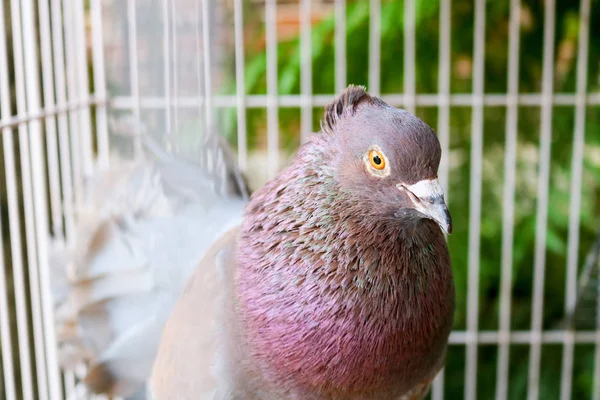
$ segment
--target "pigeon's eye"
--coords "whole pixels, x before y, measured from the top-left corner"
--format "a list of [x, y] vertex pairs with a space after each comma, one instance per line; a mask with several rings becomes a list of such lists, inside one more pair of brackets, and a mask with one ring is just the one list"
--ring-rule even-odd
[[379, 146], [374, 144], [364, 153], [362, 159], [366, 172], [378, 178], [384, 178], [390, 175], [390, 166], [389, 161], [384, 153]]
[[379, 151], [375, 150], [371, 150], [368, 155], [369, 160], [371, 167], [372, 167], [377, 170], [382, 170], [386, 167], [386, 162], [384, 156]]

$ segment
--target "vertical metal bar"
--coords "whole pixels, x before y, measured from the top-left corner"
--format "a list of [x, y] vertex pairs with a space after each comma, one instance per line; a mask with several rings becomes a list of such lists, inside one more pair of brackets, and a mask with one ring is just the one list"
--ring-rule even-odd
[[[107, 97], [103, 36], [102, 13], [102, 5], [100, 0], [90, 0], [90, 8], [92, 40], [93, 74], [94, 79], [95, 95], [100, 99], [104, 101]], [[104, 169], [108, 168], [109, 162], [109, 143], [108, 132], [107, 109], [106, 104], [98, 104], [96, 108], [98, 163], [100, 169]]]
[[2, 350], [2, 358], [1, 358], [3, 370], [4, 395], [7, 400], [16, 400], [16, 395], [14, 373], [14, 368], [12, 359], [13, 355], [12, 349], [11, 328], [9, 316], [8, 301], [8, 297], [6, 285], [6, 276], [5, 272], [6, 268], [3, 246], [0, 246], [0, 347]]
[[[578, 261], [578, 253], [581, 201], [581, 193], [583, 162], [586, 108], [585, 99], [587, 89], [589, 30], [590, 0], [581, 0], [580, 7], [578, 42], [578, 48], [576, 92], [576, 103], [572, 160], [571, 173], [569, 221], [566, 286], [565, 295], [565, 316], [574, 309], [576, 300]], [[563, 364], [561, 380], [561, 400], [567, 400], [571, 398], [574, 343], [573, 332], [569, 329], [566, 333], [566, 338], [563, 349]]]
[[468, 291], [467, 304], [467, 323], [468, 339], [466, 355], [465, 399], [470, 400], [476, 398], [477, 369], [477, 341], [479, 302], [478, 298], [479, 290], [481, 206], [482, 178], [483, 125], [484, 60], [485, 53], [485, 0], [477, 0], [475, 6], [474, 53], [473, 94], [471, 155], [469, 219]]
[[[85, 41], [85, 30], [83, 24], [83, 6], [80, 0], [69, 0], [64, 2], [64, 34], [65, 40], [67, 75], [67, 100], [72, 101], [81, 101], [88, 98], [88, 86]], [[72, 156], [72, 163], [74, 175], [74, 183], [75, 201], [79, 203], [83, 200], [84, 179], [90, 176], [92, 167], [91, 140], [91, 123], [89, 110], [80, 110], [79, 112], [73, 111], [69, 113], [70, 143], [61, 144], [61, 151], [66, 151], [64, 156]], [[66, 373], [66, 380], [67, 386], [72, 393], [75, 387], [72, 373]], [[66, 215], [68, 223], [73, 226], [73, 216]], [[68, 242], [73, 242], [72, 230], [68, 230], [72, 234], [67, 237]]]
[[511, 0], [510, 6], [508, 80], [508, 99], [506, 127], [506, 142], [504, 166], [505, 173], [503, 195], [503, 225], [501, 266], [500, 311], [500, 340], [498, 352], [496, 399], [506, 399], [508, 394], [509, 342], [511, 311], [512, 263], [514, 224], [515, 181], [518, 121], [518, 108], [517, 99], [518, 95], [520, 28], [520, 19], [521, 7], [520, 0]]
[[550, 167], [552, 116], [553, 70], [555, 27], [555, 0], [546, 0], [544, 14], [544, 45], [542, 87], [541, 121], [538, 186], [537, 195], [538, 199], [536, 221], [536, 236], [533, 283], [532, 319], [531, 323], [532, 339], [530, 350], [528, 389], [528, 400], [538, 400], [539, 390], [539, 376], [541, 357], [541, 335], [543, 311], [543, 302], [545, 270], [546, 236], [548, 205], [548, 194]]
[[209, 7], [208, 0], [202, 0], [202, 22], [204, 54], [204, 83], [205, 111], [206, 131], [208, 135], [214, 130], [213, 120], [212, 85], [212, 75], [210, 50], [211, 46], [210, 31], [210, 23], [211, 19], [209, 15]]
[[[19, 355], [19, 370], [21, 377], [23, 400], [33, 400], [33, 383], [30, 358], [29, 333], [23, 259], [21, 251], [22, 247], [19, 211], [19, 203], [17, 197], [17, 189], [14, 152], [13, 132], [11, 128], [3, 128], [2, 135], [5, 162], [9, 219], [9, 226], [12, 262], [17, 328]], [[11, 103], [5, 103], [3, 95], [2, 105]], [[2, 88], [7, 87], [2, 84]]]
[[[54, 315], [52, 295], [50, 287], [50, 278], [48, 261], [47, 238], [49, 233], [47, 216], [45, 170], [44, 164], [42, 128], [40, 120], [35, 119], [29, 122], [29, 137], [31, 149], [31, 166], [33, 189], [33, 201], [35, 216], [35, 226], [40, 284], [42, 313], [48, 378], [51, 399], [61, 399], [63, 395], [57, 353], [57, 345], [54, 327]], [[27, 94], [27, 108], [30, 113], [39, 113], [41, 109], [40, 93], [39, 70], [37, 51], [37, 40], [35, 32], [36, 22], [32, 0], [22, 0], [23, 31], [25, 63], [25, 82]]]
[[369, 92], [375, 96], [380, 96], [380, 70], [381, 48], [381, 0], [371, 0], [370, 3], [369, 39], [369, 79], [368, 77]]
[[[4, 383], [4, 394], [7, 400], [16, 400], [16, 392], [13, 359], [11, 325], [9, 317], [7, 282], [5, 271], [7, 270], [4, 254], [4, 246], [0, 246], [0, 347], [2, 350], [2, 360]], [[10, 109], [10, 103], [8, 73], [6, 62], [6, 46], [5, 29], [0, 32], [0, 64], [0, 119], [11, 116]], [[4, 5], [0, 9], [0, 26], [4, 27]], [[4, 136], [12, 136], [12, 129], [6, 129], [0, 133]]]
[[268, 165], [267, 176], [269, 180], [274, 177], [279, 167], [279, 145], [278, 128], [279, 124], [278, 120], [277, 95], [278, 88], [277, 79], [277, 43], [276, 20], [276, 0], [266, 0], [265, 18], [266, 28], [267, 56], [267, 131]]
[[[63, 236], [63, 227], [61, 193], [58, 158], [56, 123], [56, 119], [54, 115], [50, 115], [44, 119], [45, 121], [47, 148], [50, 197], [51, 214], [52, 222], [52, 231], [54, 235]], [[51, 51], [49, 17], [49, 6], [47, 1], [39, 1], [38, 4], [40, 37], [41, 45], [42, 76], [43, 80], [44, 103], [46, 107], [55, 105], [52, 57]]]
[[[67, 101], [77, 101], [77, 80], [75, 59], [74, 26], [73, 7], [72, 0], [63, 0], [64, 20], [61, 24], [64, 24], [64, 37], [65, 41], [64, 46], [66, 59], [67, 97]], [[80, 125], [80, 113], [73, 111], [69, 111], [69, 127], [70, 145], [72, 160], [73, 182], [75, 203], [80, 204], [83, 195], [82, 168], [82, 160], [80, 152], [80, 137], [79, 133]]]
[[75, 39], [76, 49], [75, 47], [76, 69], [77, 67], [78, 96], [79, 100], [87, 105], [79, 109], [80, 121], [80, 130], [78, 133], [81, 137], [81, 152], [83, 159], [83, 165], [84, 179], [87, 181], [92, 174], [93, 168], [93, 150], [92, 146], [91, 117], [89, 103], [90, 97], [89, 93], [88, 62], [86, 43], [86, 36], [84, 18], [84, 0], [76, 0], [73, 12], [76, 32]]
[[245, 86], [244, 63], [243, 15], [242, 0], [234, 0], [234, 24], [235, 46], [236, 91], [237, 114], [238, 156], [238, 162], [240, 170], [245, 172], [247, 168], [247, 138], [246, 115]]
[[[16, 197], [17, 190], [16, 185], [14, 162], [13, 132], [11, 128], [6, 128], [1, 131], [4, 147], [6, 184], [9, 218], [9, 227], [12, 258], [13, 286], [16, 310], [17, 333], [19, 353], [19, 370], [21, 377], [23, 400], [32, 400], [33, 396], [29, 344], [29, 338], [22, 262], [18, 208]], [[0, 337], [3, 350], [3, 359], [5, 388], [7, 400], [15, 400], [16, 398], [10, 325], [8, 314], [5, 268], [2, 248], [2, 260], [0, 282], [0, 324], [1, 328]], [[3, 28], [0, 34], [0, 120], [12, 117], [10, 96], [9, 75], [7, 61], [6, 32]], [[5, 27], [4, 5], [0, 9], [0, 26]]]
[[[66, 238], [69, 240], [73, 238], [74, 223], [73, 218], [73, 189], [70, 148], [69, 143], [69, 123], [67, 113], [59, 113], [57, 116], [58, 124], [59, 144], [62, 185], [63, 189], [63, 209], [64, 213]], [[55, 83], [57, 104], [61, 106], [65, 105], [67, 101], [66, 92], [65, 69], [64, 53], [63, 23], [61, 4], [59, 1], [52, 1], [51, 5], [52, 29]]]
[[448, 180], [449, 170], [450, 124], [450, 66], [451, 44], [451, 0], [441, 0], [440, 9], [439, 50], [438, 93], [439, 104], [438, 119], [438, 134], [442, 151], [442, 156], [439, 169], [439, 178], [446, 197], [446, 201], [448, 201], [449, 184]]
[[[23, 200], [25, 215], [25, 228], [28, 266], [30, 275], [29, 283], [33, 325], [33, 331], [36, 366], [38, 397], [42, 400], [48, 399], [48, 384], [46, 372], [46, 364], [44, 348], [43, 327], [40, 298], [34, 212], [30, 164], [29, 144], [28, 140], [29, 128], [25, 122], [18, 125], [20, 149], [23, 196]], [[15, 83], [17, 106], [17, 114], [24, 119], [27, 115], [26, 92], [23, 42], [21, 24], [21, 9], [19, 1], [11, 1], [11, 19], [12, 25], [15, 72]], [[8, 151], [13, 152], [12, 148]]]
[[[177, 16], [175, 4], [177, 0], [173, 0], [170, 2], [171, 8], [171, 18], [170, 22], [172, 46], [174, 50], [171, 55], [173, 64], [173, 95], [172, 99], [173, 113], [174, 132], [176, 136], [179, 130], [178, 121], [179, 104], [178, 89], [178, 68], [177, 53], [178, 55], [177, 46]], [[207, 53], [208, 49], [204, 48], [205, 60], [207, 59]], [[202, 0], [203, 9], [204, 7], [205, 0]], [[204, 32], [204, 24], [203, 22], [203, 34]], [[205, 81], [205, 89], [207, 84]]]
[[[73, 233], [74, 227], [73, 198], [73, 188], [69, 139], [69, 124], [67, 113], [60, 113], [57, 115], [58, 125], [58, 134], [61, 174], [63, 194], [63, 206], [65, 225], [65, 232], [68, 243], [72, 243], [74, 239]], [[54, 74], [57, 104], [61, 106], [65, 105], [67, 101], [66, 96], [66, 91], [64, 57], [64, 51], [63, 24], [61, 6], [60, 1], [52, 1], [51, 4], [53, 58]], [[74, 374], [70, 371], [65, 371], [65, 383], [67, 395], [71, 395], [75, 387]]]
[[[61, 195], [61, 188], [58, 157], [59, 159], [59, 153], [57, 141], [56, 120], [54, 116], [45, 117], [46, 127], [46, 134], [48, 150], [48, 162], [52, 217], [52, 231], [55, 236], [64, 238], [65, 232], [63, 232], [63, 209]], [[51, 44], [50, 19], [49, 5], [47, 1], [38, 1], [39, 10], [41, 47], [42, 53], [42, 72], [44, 92], [44, 102], [47, 106], [56, 104], [54, 95], [55, 91], [54, 83], [55, 75], [53, 74], [54, 68], [53, 62], [56, 60], [52, 56]], [[67, 398], [71, 393], [71, 387], [67, 381], [66, 389]], [[69, 206], [65, 206], [65, 210], [70, 210]]]
[[[163, 15], [164, 19], [163, 26], [163, 33], [164, 37], [163, 41], [164, 47], [164, 55], [165, 85], [166, 108], [165, 112], [166, 132], [168, 136], [172, 136], [171, 95], [171, 70], [170, 66], [171, 58], [170, 24], [169, 9], [169, 0], [163, 0]], [[167, 141], [167, 149], [171, 144]]]
[[346, 60], [347, 62], [346, 53], [346, 0], [335, 0], [335, 70], [335, 89], [338, 94], [346, 87], [347, 78], [346, 69]]
[[201, 30], [202, 22], [202, 14], [200, 2], [202, 0], [195, 0], [195, 8], [196, 16], [197, 20], [195, 25], [196, 37], [196, 54], [197, 68], [198, 90], [198, 111], [199, 121], [204, 121], [204, 105], [202, 101], [204, 91], [203, 87], [204, 83], [203, 48], [203, 43]]
[[404, 3], [404, 108], [411, 113], [415, 114], [415, 93], [416, 89], [415, 78], [415, 7], [414, 0], [405, 0]]
[[312, 51], [311, 32], [311, 0], [301, 0], [300, 7], [301, 43], [301, 96], [302, 100], [301, 121], [301, 137], [303, 143], [312, 132], [312, 59], [311, 55]]
[[[440, 9], [439, 48], [438, 95], [438, 135], [442, 152], [442, 157], [440, 161], [439, 174], [440, 181], [446, 197], [447, 202], [449, 198], [449, 184], [448, 180], [449, 172], [450, 130], [450, 114], [449, 110], [450, 96], [450, 79], [451, 31], [451, 0], [441, 0]], [[444, 397], [444, 368], [438, 374], [433, 383], [432, 392], [432, 400], [442, 400]]]
[[134, 104], [133, 111], [134, 115], [135, 127], [134, 153], [136, 156], [140, 156], [142, 151], [141, 144], [141, 124], [140, 103], [139, 88], [138, 65], [137, 38], [137, 29], [136, 6], [135, 0], [128, 0], [127, 4], [127, 8], [129, 56], [130, 91]]

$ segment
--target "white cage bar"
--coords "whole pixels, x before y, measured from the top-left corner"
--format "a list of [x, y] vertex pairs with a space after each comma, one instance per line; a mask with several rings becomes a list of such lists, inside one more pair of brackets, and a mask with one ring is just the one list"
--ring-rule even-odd
[[512, 267], [514, 223], [515, 179], [516, 170], [517, 124], [518, 114], [517, 101], [518, 91], [520, 24], [520, 0], [511, 0], [511, 8], [509, 34], [508, 94], [510, 98], [507, 108], [506, 135], [506, 145], [504, 165], [505, 170], [503, 200], [503, 224], [501, 272], [500, 328], [501, 336], [498, 357], [496, 399], [508, 399], [509, 342], [511, 309]]
[[[450, 81], [451, 75], [450, 66], [451, 44], [451, 0], [441, 0], [440, 4], [439, 47], [438, 86], [438, 122], [437, 131], [442, 152], [438, 174], [441, 185], [445, 194], [446, 202], [450, 201], [448, 177], [449, 176], [450, 124]], [[442, 369], [434, 381], [432, 387], [432, 400], [440, 400], [444, 398], [444, 369]]]
[[[587, 81], [590, 0], [582, 0], [580, 7], [578, 42], [576, 97], [576, 108], [574, 132], [570, 191], [572, 195], [569, 212], [569, 227], [567, 273], [565, 297], [565, 315], [575, 308], [576, 299], [577, 267], [578, 258], [581, 196], [584, 140], [584, 131], [586, 110], [585, 101]], [[561, 381], [561, 400], [570, 399], [572, 390], [572, 375], [574, 351], [574, 340], [573, 333], [569, 331], [563, 349], [563, 365]], [[600, 371], [594, 371], [596, 380]], [[600, 396], [595, 389], [594, 398]]]
[[[380, 95], [380, 75], [381, 39], [381, 5], [380, 0], [370, 0], [369, 43], [369, 76], [368, 83], [369, 91], [374, 95]], [[340, 84], [336, 86], [336, 91], [340, 91], [345, 85], [345, 66], [344, 69], [344, 80], [339, 82]], [[336, 20], [336, 28], [340, 31], [345, 30], [345, 21], [343, 25]], [[336, 68], [336, 73], [342, 73]], [[337, 36], [336, 38], [336, 44], [339, 43]]]
[[477, 0], [475, 7], [474, 47], [473, 54], [474, 63], [473, 76], [473, 101], [471, 127], [472, 136], [471, 147], [471, 163], [469, 209], [469, 238], [467, 312], [467, 331], [470, 339], [467, 344], [466, 355], [465, 392], [465, 399], [471, 400], [476, 398], [478, 342], [477, 338], [479, 319], [479, 288], [480, 254], [481, 207], [482, 187], [483, 129], [483, 103], [484, 81], [485, 29], [485, 0]]
[[[34, 214], [32, 180], [30, 170], [31, 166], [30, 161], [29, 124], [23, 122], [18, 125], [18, 134], [20, 149], [20, 155], [23, 186], [23, 199], [25, 210], [25, 234], [30, 280], [31, 294], [30, 298], [33, 323], [34, 349], [38, 390], [40, 399], [47, 399], [48, 387], [46, 372], [46, 363], [43, 345], [43, 327], [41, 311], [39, 284], [39, 273], [38, 269]], [[14, 64], [16, 85], [16, 92], [17, 114], [23, 118], [27, 113], [26, 90], [24, 72], [24, 53], [26, 52], [22, 36], [21, 5], [17, 2], [11, 2], [11, 21], [13, 25], [12, 31], [14, 38], [13, 44], [15, 48]], [[39, 112], [37, 106], [32, 112]], [[40, 124], [38, 119], [35, 124]]]
[[541, 347], [540, 332], [542, 328], [542, 320], [544, 289], [547, 215], [548, 211], [548, 191], [549, 187], [552, 116], [553, 73], [555, 22], [555, 0], [548, 0], [546, 4], [544, 15], [544, 41], [542, 85], [542, 92], [540, 140], [539, 152], [540, 156], [540, 162], [538, 182], [538, 198], [536, 222], [536, 236], [534, 268], [532, 314], [531, 328], [532, 332], [532, 344], [530, 348], [529, 373], [529, 381], [528, 400], [536, 400], [539, 395], [539, 378], [541, 359]]
[[[252, 1], [250, 8], [260, 4], [265, 32], [266, 94], [252, 94], [247, 90], [246, 49], [255, 44], [245, 41], [244, 16], [248, 7], [243, 0], [231, 0], [234, 91], [224, 94], [218, 91], [218, 41], [216, 5], [221, 0], [193, 0], [189, 9], [183, 0], [162, 0], [159, 5], [161, 43], [154, 44], [162, 54], [160, 82], [164, 87], [160, 94], [143, 92], [147, 84], [143, 69], [148, 50], [142, 47], [142, 0], [123, 1], [126, 44], [122, 55], [126, 62], [124, 91], [109, 90], [110, 46], [105, 10], [116, 5], [113, 0], [7, 0], [0, 11], [0, 34], [0, 109], [6, 212], [0, 215], [6, 246], [0, 247], [0, 400], [62, 399], [75, 392], [76, 379], [72, 371], [59, 371], [48, 265], [48, 237], [72, 241], [77, 207], [83, 200], [86, 181], [96, 169], [108, 169], [110, 161], [108, 116], [119, 113], [133, 115], [135, 133], [142, 134], [146, 116], [160, 113], [164, 135], [178, 135], [188, 114], [195, 113], [203, 129], [212, 130], [218, 122], [214, 115], [225, 109], [235, 110], [238, 163], [242, 171], [249, 171], [253, 156], [248, 139], [250, 114], [255, 110], [265, 110], [266, 177], [273, 177], [282, 165], [279, 110], [288, 107], [300, 111], [299, 143], [314, 131], [314, 107], [323, 107], [349, 83], [348, 38], [350, 1], [299, 0], [297, 6], [300, 71], [298, 94], [279, 94], [279, 17], [283, 4], [276, 0]], [[443, 152], [439, 176], [448, 198], [451, 157], [451, 111], [453, 107], [471, 108], [471, 128], [468, 240], [468, 267], [466, 326], [451, 333], [450, 344], [465, 347], [464, 399], [477, 399], [479, 346], [492, 344], [497, 349], [496, 399], [509, 399], [511, 345], [529, 346], [527, 397], [532, 400], [540, 399], [540, 377], [543, 345], [562, 345], [560, 400], [572, 399], [575, 345], [595, 345], [594, 398], [600, 397], [600, 331], [579, 332], [563, 329], [544, 330], [543, 321], [552, 138], [554, 107], [561, 106], [574, 109], [570, 189], [564, 313], [568, 314], [575, 306], [580, 245], [580, 231], [587, 108], [600, 106], [600, 91], [589, 91], [590, 15], [597, 4], [587, 0], [580, 1], [575, 92], [556, 92], [554, 86], [555, 66], [556, 0], [544, 0], [543, 72], [539, 93], [519, 92], [522, 0], [510, 0], [505, 93], [488, 93], [485, 88], [486, 0], [473, 1], [474, 16], [471, 93], [456, 93], [451, 90], [453, 63], [451, 44], [454, 33], [452, 0], [440, 0], [437, 91], [426, 93], [418, 91], [418, 0], [403, 1], [403, 49], [382, 49], [382, 8], [386, 2], [368, 0], [369, 22], [367, 87], [390, 104], [414, 112], [422, 108], [438, 109], [437, 130]], [[519, 111], [524, 107], [540, 109], [540, 141], [530, 330], [511, 329], [512, 294]], [[484, 112], [491, 108], [506, 108], [504, 159], [498, 330], [480, 329], [480, 253], [482, 224], [482, 177], [484, 166]], [[312, 81], [319, 72], [313, 67], [313, 14], [326, 2], [333, 24], [334, 93], [315, 92]], [[182, 88], [184, 58], [179, 49], [184, 45], [179, 22], [187, 12], [195, 14], [193, 31], [197, 81], [191, 94]], [[382, 51], [400, 51], [403, 58], [403, 93], [382, 93]], [[444, 399], [445, 370], [433, 381], [432, 399]]]
[[[12, 251], [15, 255], [12, 259], [12, 267], [15, 297], [15, 311], [17, 322], [17, 330], [19, 346], [20, 366], [22, 381], [22, 391], [24, 399], [28, 400], [33, 398], [33, 390], [29, 356], [28, 333], [23, 277], [23, 265], [20, 255], [20, 237], [18, 215], [15, 216], [16, 201], [14, 197], [16, 193], [15, 186], [14, 158], [12, 157], [13, 141], [13, 132], [10, 126], [2, 129], [4, 152], [8, 149], [10, 154], [5, 159], [6, 184], [8, 193], [9, 219], [9, 225], [11, 236], [16, 234], [17, 240], [11, 240]], [[0, 277], [3, 281], [0, 290], [1, 301], [3, 305], [2, 312], [7, 311], [0, 322], [2, 326], [1, 335], [3, 351], [2, 364], [3, 362], [4, 394], [8, 400], [16, 399], [14, 368], [12, 360], [13, 356], [8, 309], [8, 297], [6, 279], [6, 272], [7, 268], [3, 251], [2, 273]], [[12, 116], [9, 89], [9, 74], [7, 62], [7, 49], [6, 36], [4, 32], [0, 36], [0, 116], [3, 120]], [[5, 26], [6, 17], [3, 6], [0, 12], [0, 25]]]
[[277, 43], [276, 20], [276, 0], [266, 0], [265, 8], [266, 40], [267, 74], [267, 94], [266, 98], [267, 102], [266, 106], [267, 110], [267, 139], [268, 155], [267, 176], [270, 178], [274, 177], [278, 169], [279, 159], [279, 124], [277, 94], [278, 89], [277, 78]]
[[[335, 0], [335, 86], [336, 92], [339, 92], [346, 87], [346, 78], [347, 80], [346, 72], [347, 68], [346, 63], [346, 4], [346, 0]], [[314, 98], [312, 103], [315, 103]]]

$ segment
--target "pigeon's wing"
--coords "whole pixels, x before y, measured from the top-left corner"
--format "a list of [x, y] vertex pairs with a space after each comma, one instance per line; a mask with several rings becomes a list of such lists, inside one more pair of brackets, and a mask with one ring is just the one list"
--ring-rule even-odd
[[233, 287], [236, 263], [235, 258], [236, 237], [239, 231], [239, 227], [229, 231], [211, 246], [191, 277], [166, 323], [149, 384], [153, 399], [160, 400], [208, 400], [228, 398], [227, 393], [234, 375], [229, 362], [233, 359], [230, 354], [235, 328]]
[[226, 231], [240, 222], [245, 202], [245, 187], [233, 190], [238, 181], [231, 182], [236, 170], [225, 156], [215, 153], [210, 168], [164, 152], [157, 144], [147, 141], [149, 155], [141, 160], [114, 162], [110, 170], [98, 175], [82, 207], [77, 212], [75, 231], [69, 243], [59, 240], [52, 240], [50, 262], [52, 270], [55, 313], [60, 358], [63, 368], [74, 368], [83, 364], [87, 371], [81, 376], [90, 391], [112, 395], [127, 396], [141, 389], [149, 375], [164, 324], [186, 281], [213, 241]]

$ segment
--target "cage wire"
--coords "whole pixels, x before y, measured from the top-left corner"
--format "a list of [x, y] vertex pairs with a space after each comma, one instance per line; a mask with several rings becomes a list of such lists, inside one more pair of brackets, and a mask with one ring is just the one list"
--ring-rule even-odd
[[[235, 148], [237, 159], [252, 188], [260, 187], [288, 162], [297, 146], [317, 129], [323, 107], [349, 83], [364, 84], [370, 93], [422, 117], [437, 131], [443, 153], [439, 175], [452, 210], [463, 210], [457, 239], [449, 238], [451, 252], [464, 242], [467, 251], [453, 257], [458, 292], [463, 293], [458, 322], [450, 337], [447, 367], [436, 377], [430, 397], [435, 400], [459, 396], [472, 400], [489, 392], [498, 399], [515, 398], [515, 392], [528, 399], [600, 397], [600, 331], [593, 322], [585, 331], [546, 323], [554, 314], [544, 304], [561, 296], [558, 317], [569, 315], [578, 302], [578, 275], [598, 230], [600, 178], [600, 50], [592, 40], [600, 35], [592, 22], [600, 19], [600, 3], [590, 0], [576, 2], [511, 0], [506, 2], [444, 0], [389, 2], [384, 1], [168, 0], [68, 0], [58, 1], [6, 0], [0, 9], [0, 127], [2, 134], [0, 285], [0, 399], [62, 399], [74, 393], [76, 380], [73, 372], [59, 370], [48, 264], [48, 236], [73, 240], [76, 209], [85, 196], [86, 183], [94, 171], [107, 169], [117, 148], [127, 157], [139, 157], [141, 135], [149, 135], [178, 152], [194, 157], [210, 130], [224, 136]], [[545, 368], [556, 363], [558, 375], [548, 390], [543, 379]], [[568, 145], [566, 160], [555, 157], [557, 138]], [[563, 205], [561, 216], [565, 228], [556, 233], [555, 202]], [[495, 139], [486, 133], [497, 125], [501, 135], [496, 149], [485, 147]], [[483, 249], [494, 253], [494, 273], [490, 273]], [[490, 250], [485, 238], [489, 231], [497, 232], [494, 250]], [[495, 206], [500, 212], [494, 228], [486, 218]], [[522, 135], [533, 128], [536, 140], [523, 144]], [[524, 89], [523, 75], [540, 77]], [[505, 42], [499, 57], [495, 35]], [[500, 86], [489, 85], [490, 76], [499, 76]], [[457, 37], [471, 42], [464, 48], [457, 44]], [[426, 71], [431, 71], [431, 85], [424, 83]], [[595, 308], [597, 290], [588, 295]], [[554, 195], [555, 185], [569, 196]], [[485, 294], [493, 297], [492, 306], [481, 298]], [[599, 271], [597, 263], [583, 271]], [[587, 282], [598, 282], [595, 272]], [[537, 42], [528, 35], [538, 31]], [[456, 26], [455, 20], [471, 22]]]

